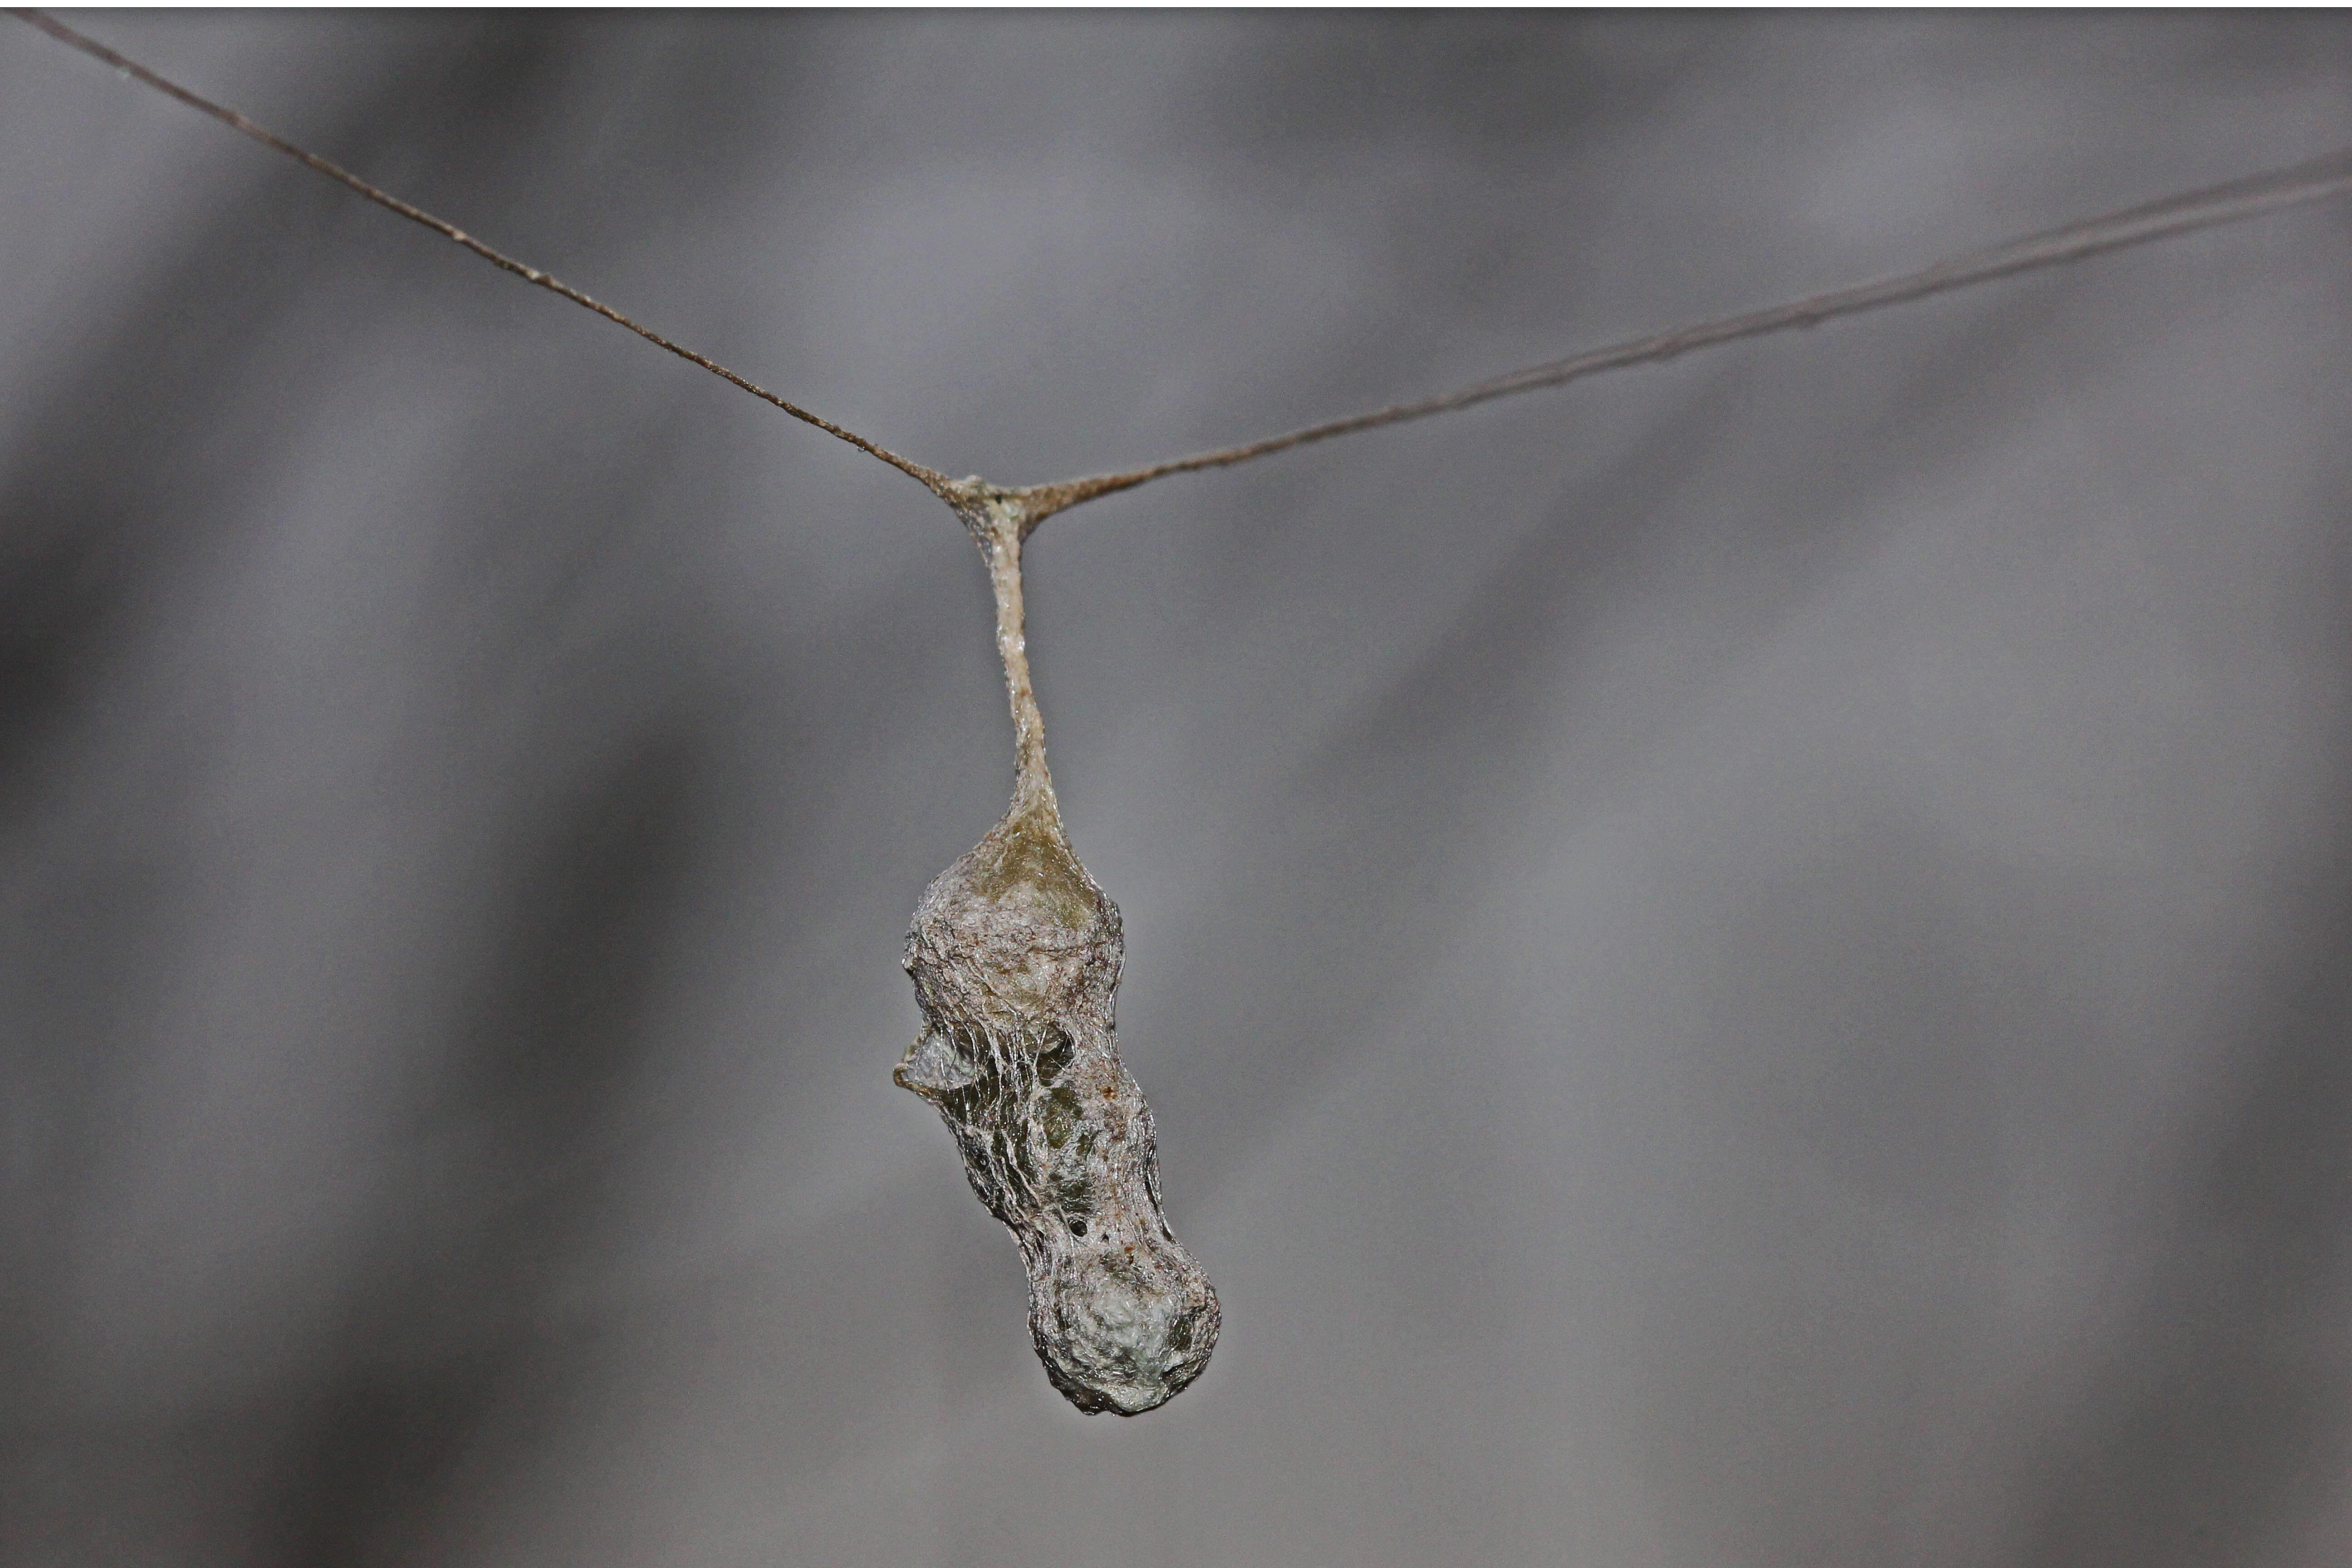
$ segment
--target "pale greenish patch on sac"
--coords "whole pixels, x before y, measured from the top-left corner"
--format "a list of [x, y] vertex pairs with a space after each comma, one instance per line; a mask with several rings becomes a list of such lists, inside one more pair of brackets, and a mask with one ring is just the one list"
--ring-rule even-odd
[[1070, 852], [1048, 806], [1037, 806], [1011, 816], [979, 847], [963, 888], [969, 896], [1034, 916], [1075, 934], [1087, 931], [1100, 916], [1100, 898]]

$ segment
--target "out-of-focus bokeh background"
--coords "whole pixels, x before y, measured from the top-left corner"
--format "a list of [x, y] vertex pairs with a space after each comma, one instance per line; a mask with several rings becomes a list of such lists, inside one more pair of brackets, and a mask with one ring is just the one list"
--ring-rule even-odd
[[[970, 1195], [944, 1128], [887, 1076], [917, 1018], [898, 957], [918, 894], [1003, 808], [1011, 750], [977, 559], [912, 481], [11, 22], [0, 58], [0, 1557], [8, 1565], [1462, 1564], [2340, 1568], [2352, 1538], [2352, 210], [2319, 208], [1113, 499], [1049, 523], [1031, 550], [1032, 642], [1075, 841], [1128, 919], [1122, 1043], [1158, 1111], [1171, 1215], [1222, 1291], [1225, 1337], [1195, 1389], [1139, 1421], [1076, 1415], [1034, 1362], [1014, 1248]], [[2315, 155], [2352, 142], [2352, 25], [2343, 16], [86, 16], [102, 38], [817, 409], [950, 472], [1043, 479], [1214, 445]]]

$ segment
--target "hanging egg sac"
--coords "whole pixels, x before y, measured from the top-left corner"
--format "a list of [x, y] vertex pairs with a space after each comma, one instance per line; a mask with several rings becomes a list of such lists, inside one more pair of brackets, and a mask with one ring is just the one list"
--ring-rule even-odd
[[1221, 1324], [1218, 1301], [1203, 1272], [1173, 1236], [1160, 1208], [1153, 1121], [1136, 1081], [1118, 1060], [1112, 1010], [1124, 952], [1119, 912], [1072, 854], [1050, 795], [1023, 801], [929, 887], [914, 916], [905, 957], [925, 1026], [893, 1076], [938, 1109], [956, 1138], [971, 1184], [986, 1208], [1014, 1234], [1029, 1279], [1031, 1335], [1051, 1382], [1083, 1412], [1136, 1415], [1165, 1403], [1202, 1373]]

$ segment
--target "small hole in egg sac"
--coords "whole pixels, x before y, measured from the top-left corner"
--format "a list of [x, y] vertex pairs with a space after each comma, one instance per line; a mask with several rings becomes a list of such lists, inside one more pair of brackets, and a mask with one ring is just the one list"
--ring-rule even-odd
[[1069, 1227], [1072, 1234], [1078, 1237], [1083, 1237], [1087, 1234], [1087, 1222], [1082, 1218], [1075, 1218], [1070, 1221]]

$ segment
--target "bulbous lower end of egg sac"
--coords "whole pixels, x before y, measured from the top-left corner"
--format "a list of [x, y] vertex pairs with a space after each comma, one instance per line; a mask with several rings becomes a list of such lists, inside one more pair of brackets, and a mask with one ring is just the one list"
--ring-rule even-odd
[[1032, 1337], [1050, 1380], [1080, 1411], [1138, 1415], [1174, 1397], [1205, 1368], [1221, 1324], [1217, 1299], [1203, 1272], [1173, 1236], [1160, 1207], [1153, 1122], [1139, 1087], [1117, 1057], [1112, 1005], [1124, 950], [1118, 912], [1071, 853], [1050, 800], [1017, 806], [927, 889], [910, 929], [906, 959], [926, 1028], [896, 1069], [895, 1080], [935, 1105], [955, 1136], [974, 1193], [1015, 1236], [1030, 1281]]

